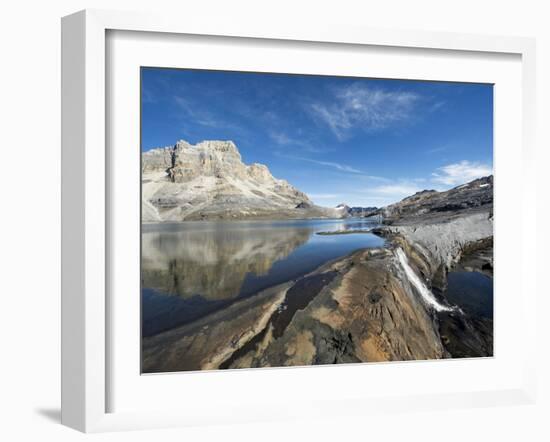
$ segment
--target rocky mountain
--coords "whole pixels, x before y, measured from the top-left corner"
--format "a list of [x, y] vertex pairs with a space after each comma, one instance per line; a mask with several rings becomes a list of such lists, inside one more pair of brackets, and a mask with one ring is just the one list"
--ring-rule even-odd
[[379, 209], [376, 207], [350, 207], [348, 211], [349, 215], [355, 217], [368, 217], [378, 213]]
[[424, 190], [416, 193], [394, 204], [384, 207], [381, 211], [387, 224], [436, 221], [449, 218], [454, 218], [467, 214], [487, 212], [492, 216], [493, 198], [493, 175], [477, 179], [444, 192], [439, 192], [435, 190]]
[[345, 217], [349, 216], [350, 208], [347, 204], [343, 203], [339, 203], [335, 208], [336, 211], [340, 213], [340, 216], [338, 217]]
[[174, 146], [153, 149], [142, 154], [142, 220], [146, 222], [212, 219], [269, 219], [339, 217], [348, 216], [342, 210], [325, 208], [315, 205], [306, 194], [298, 190], [284, 180], [273, 177], [266, 165], [256, 163], [249, 165], [244, 164], [238, 149], [232, 141], [205, 141], [194, 145], [180, 139]]
[[375, 207], [351, 207], [344, 203], [339, 203], [335, 208], [335, 210], [342, 212], [342, 217], [348, 216], [349, 217], [368, 217], [379, 213], [379, 208]]

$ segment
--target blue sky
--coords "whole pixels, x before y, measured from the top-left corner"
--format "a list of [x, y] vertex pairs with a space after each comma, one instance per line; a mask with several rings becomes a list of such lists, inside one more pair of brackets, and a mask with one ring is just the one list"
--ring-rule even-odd
[[444, 190], [491, 173], [493, 165], [493, 89], [491, 85], [457, 83], [233, 72], [142, 68], [142, 150], [171, 145], [182, 138], [193, 144], [205, 140], [234, 140], [246, 164], [257, 162], [267, 165], [275, 177], [284, 179], [308, 194], [315, 203], [330, 207], [342, 202], [355, 206], [383, 206], [399, 200], [419, 190], [430, 189]]

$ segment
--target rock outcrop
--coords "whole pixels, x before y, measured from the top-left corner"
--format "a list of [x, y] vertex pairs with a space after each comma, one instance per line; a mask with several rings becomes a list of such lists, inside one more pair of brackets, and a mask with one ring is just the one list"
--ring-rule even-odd
[[396, 234], [406, 240], [408, 244], [414, 247], [416, 253], [423, 256], [426, 262], [430, 263], [431, 269], [426, 276], [432, 278], [441, 265], [446, 272], [461, 258], [463, 252], [470, 244], [493, 237], [493, 219], [487, 211], [478, 213], [466, 214], [460, 217], [448, 219], [440, 222], [396, 225], [388, 226], [376, 231], [385, 236]]
[[406, 198], [399, 202], [380, 209], [387, 224], [424, 223], [436, 222], [459, 217], [465, 214], [477, 213], [481, 212], [489, 213], [492, 218], [493, 198], [493, 175], [477, 179], [444, 192], [440, 192], [433, 190], [424, 190]]
[[273, 177], [267, 166], [260, 164], [245, 165], [236, 146], [232, 141], [204, 141], [194, 146], [183, 140], [170, 147], [153, 149], [142, 154], [142, 218], [143, 222], [213, 219], [268, 219], [340, 217], [347, 216], [343, 211], [316, 206], [305, 193], [298, 190], [284, 180]]
[[378, 213], [379, 209], [376, 207], [350, 207], [348, 211], [349, 215], [355, 217], [369, 217]]
[[283, 301], [289, 284], [283, 284], [264, 291], [253, 297], [238, 301], [225, 309], [211, 314], [194, 322], [142, 340], [143, 369], [146, 373], [210, 369], [217, 368], [237, 350], [251, 340], [265, 328], [268, 321]]
[[[284, 329], [277, 334], [277, 318], [273, 316], [262, 338], [255, 347], [250, 346], [227, 362], [227, 368], [331, 364], [335, 363], [433, 359], [439, 359], [446, 355], [432, 316], [415, 294], [414, 290], [403, 275], [403, 269], [390, 251], [381, 248], [358, 252], [343, 260], [320, 269], [318, 274], [306, 276], [299, 288], [302, 297], [308, 281], [320, 276], [334, 274], [329, 283], [318, 288], [311, 302], [303, 308], [292, 312], [293, 316]], [[292, 305], [290, 288], [283, 306]]]
[[[488, 176], [457, 187], [446, 192], [438, 192], [431, 190], [420, 192], [383, 209], [386, 226], [375, 230], [379, 234], [386, 237], [390, 243], [401, 246], [412, 263], [418, 275], [431, 291], [444, 300], [449, 272], [460, 270], [482, 273], [492, 278], [493, 272], [493, 176]], [[454, 357], [492, 356], [493, 350], [492, 318], [469, 316], [459, 310], [438, 312], [438, 320], [441, 337], [447, 351]]]
[[481, 241], [492, 240], [493, 234], [493, 175], [478, 179], [444, 192], [439, 192], [432, 190], [424, 190], [382, 209], [385, 227], [376, 231], [383, 236], [398, 235], [414, 248], [415, 253], [422, 255], [431, 267], [426, 276], [432, 279], [437, 271], [447, 271], [462, 258], [464, 250]]
[[214, 313], [196, 322], [143, 340], [145, 372], [302, 365], [428, 359], [436, 359], [448, 356], [442, 344], [433, 312], [423, 304], [404, 274], [404, 270], [391, 250], [384, 249], [372, 249], [357, 252], [346, 258], [323, 266], [311, 274], [264, 292], [255, 297], [238, 302], [225, 312]]

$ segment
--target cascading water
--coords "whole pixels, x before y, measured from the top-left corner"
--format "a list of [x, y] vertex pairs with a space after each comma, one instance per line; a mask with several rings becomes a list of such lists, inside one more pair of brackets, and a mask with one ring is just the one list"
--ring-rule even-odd
[[401, 248], [397, 248], [396, 253], [399, 261], [404, 270], [406, 275], [410, 282], [416, 289], [427, 304], [439, 312], [446, 311], [453, 311], [454, 307], [448, 307], [441, 304], [437, 301], [433, 294], [419, 277], [409, 264], [407, 256]]

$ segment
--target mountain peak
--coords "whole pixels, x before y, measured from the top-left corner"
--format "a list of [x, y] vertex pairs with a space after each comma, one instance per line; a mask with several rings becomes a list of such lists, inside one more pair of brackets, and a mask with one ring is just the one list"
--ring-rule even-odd
[[340, 211], [345, 214], [349, 213], [350, 209], [350, 207], [345, 203], [339, 203], [335, 208], [335, 210]]
[[280, 218], [335, 217], [348, 216], [346, 211], [324, 208], [314, 205], [306, 194], [295, 188], [285, 180], [274, 178], [267, 165], [255, 163], [246, 166], [235, 143], [231, 141], [207, 140], [193, 145], [185, 140], [178, 140], [175, 145], [151, 150], [142, 154], [142, 187], [144, 220], [154, 221], [163, 220], [181, 221], [185, 219]]

